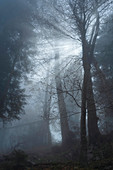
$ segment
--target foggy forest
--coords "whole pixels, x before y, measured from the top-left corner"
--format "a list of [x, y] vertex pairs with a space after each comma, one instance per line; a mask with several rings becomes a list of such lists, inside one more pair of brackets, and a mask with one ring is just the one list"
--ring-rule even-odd
[[113, 0], [0, 0], [0, 170], [91, 170], [104, 170], [113, 169]]

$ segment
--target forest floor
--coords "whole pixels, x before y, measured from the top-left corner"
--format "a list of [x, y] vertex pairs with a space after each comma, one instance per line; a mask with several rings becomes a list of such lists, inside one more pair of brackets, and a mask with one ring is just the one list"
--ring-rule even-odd
[[90, 159], [86, 165], [84, 166], [79, 163], [79, 153], [76, 152], [76, 154], [72, 153], [72, 150], [69, 150], [63, 151], [57, 147], [55, 149], [54, 147], [52, 151], [51, 152], [48, 148], [47, 151], [44, 147], [43, 152], [41, 152], [42, 148], [40, 148], [41, 150], [31, 153], [27, 153], [21, 150], [15, 150], [9, 154], [4, 156], [0, 157], [0, 170], [113, 170], [113, 155], [111, 149], [107, 146], [106, 148], [98, 149], [93, 152], [93, 157], [91, 154], [91, 150], [88, 156]]
[[17, 163], [16, 164], [14, 160], [10, 161], [5, 161], [0, 164], [0, 170], [113, 170], [113, 159], [109, 160], [111, 159], [107, 159], [105, 160], [104, 158], [104, 160], [93, 162], [86, 165], [88, 166], [82, 166], [79, 164], [75, 162], [66, 162], [62, 163], [58, 162], [54, 163], [56, 162], [47, 163], [49, 162], [45, 163], [38, 163], [33, 165], [33, 164], [26, 162], [28, 163], [21, 163], [23, 162]]

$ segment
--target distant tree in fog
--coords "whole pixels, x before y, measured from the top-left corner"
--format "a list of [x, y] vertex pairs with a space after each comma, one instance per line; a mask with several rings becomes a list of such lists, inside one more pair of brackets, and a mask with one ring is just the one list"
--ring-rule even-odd
[[[23, 77], [30, 67], [30, 62], [29, 55], [30, 57], [29, 49], [30, 45], [31, 47], [30, 36], [34, 34], [32, 32], [34, 31], [29, 26], [28, 19], [28, 15], [30, 15], [29, 6], [24, 2], [15, 1], [17, 2], [11, 1], [9, 1], [9, 5], [8, 7], [8, 2], [1, 2], [1, 8], [2, 6], [1, 14], [0, 18], [1, 18], [0, 40], [0, 61], [1, 59], [0, 66], [0, 118], [4, 120], [10, 120], [19, 118], [19, 114], [24, 112], [25, 99], [25, 95], [24, 90], [21, 84], [22, 80]], [[27, 9], [26, 7], [25, 5], [27, 5]]]
[[[98, 38], [95, 51], [95, 56], [98, 62], [98, 64], [94, 72], [94, 81], [96, 86], [97, 94], [96, 99], [99, 103], [103, 111], [103, 113], [105, 116], [105, 122], [109, 117], [109, 121], [107, 121], [105, 126], [108, 126], [109, 128], [109, 122], [111, 122], [113, 110], [113, 75], [112, 77], [113, 71], [113, 56], [112, 58], [113, 52], [112, 45], [113, 39], [111, 35], [113, 34], [113, 26], [112, 19], [113, 15], [111, 13], [103, 22], [103, 24], [100, 30], [99, 38]], [[111, 125], [108, 131], [111, 129], [112, 131], [113, 127]]]
[[70, 138], [70, 134], [68, 121], [67, 114], [66, 104], [64, 98], [62, 84], [60, 76], [59, 61], [59, 56], [58, 52], [56, 52], [55, 57], [55, 76], [56, 88], [58, 99], [58, 104], [60, 116], [61, 131], [62, 137], [62, 143], [65, 147], [66, 144], [68, 144]]

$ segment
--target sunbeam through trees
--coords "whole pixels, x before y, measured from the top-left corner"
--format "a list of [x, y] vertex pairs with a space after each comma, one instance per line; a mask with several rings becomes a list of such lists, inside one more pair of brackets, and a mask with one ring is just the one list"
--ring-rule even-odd
[[83, 169], [113, 169], [113, 46], [113, 0], [23, 0], [0, 0], [0, 170], [50, 169], [66, 170]]

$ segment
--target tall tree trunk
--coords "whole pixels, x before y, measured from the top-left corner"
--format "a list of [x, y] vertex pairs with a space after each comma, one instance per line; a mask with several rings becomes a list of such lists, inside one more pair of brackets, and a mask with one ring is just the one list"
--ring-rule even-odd
[[85, 73], [84, 76], [84, 77], [82, 89], [82, 98], [81, 113], [81, 125], [80, 123], [81, 127], [81, 134], [80, 132], [81, 138], [81, 143], [80, 147], [81, 145], [80, 154], [80, 163], [87, 163], [87, 145], [86, 130], [86, 97], [87, 89], [86, 91], [87, 87], [87, 78]]
[[91, 73], [91, 69], [92, 55], [89, 54], [91, 54], [89, 46], [85, 38], [84, 39], [82, 48], [83, 50], [83, 62], [84, 72], [86, 79], [86, 98], [88, 114], [88, 130], [89, 144], [94, 144], [99, 141], [96, 141], [97, 137], [101, 136], [100, 135], [100, 134], [97, 123], [96, 108], [94, 98], [93, 90], [92, 86]]
[[91, 74], [90, 69], [90, 65], [88, 65], [87, 72], [87, 102], [88, 118], [88, 130], [89, 144], [96, 144], [98, 141], [99, 136], [100, 138], [100, 133], [98, 128], [97, 121], [98, 120], [97, 117], [96, 112], [96, 108], [94, 98], [93, 90], [92, 85]]
[[44, 136], [45, 140], [45, 144], [50, 145], [51, 145], [51, 135], [49, 122], [50, 116], [50, 111], [51, 97], [49, 93], [48, 82], [49, 84], [48, 80], [49, 82], [48, 77], [49, 79], [49, 69], [47, 72], [46, 84], [47, 82], [46, 87], [45, 95], [44, 108], [44, 119], [45, 123], [44, 121], [45, 129], [45, 138]]
[[64, 98], [63, 92], [61, 79], [60, 76], [59, 61], [58, 62], [59, 58], [59, 54], [57, 53], [56, 52], [55, 59], [55, 77], [56, 87], [58, 99], [58, 103], [60, 115], [61, 130], [62, 138], [62, 142], [63, 146], [67, 145], [70, 139], [69, 138], [70, 133], [69, 132], [69, 127], [67, 117], [67, 112], [65, 103]]

